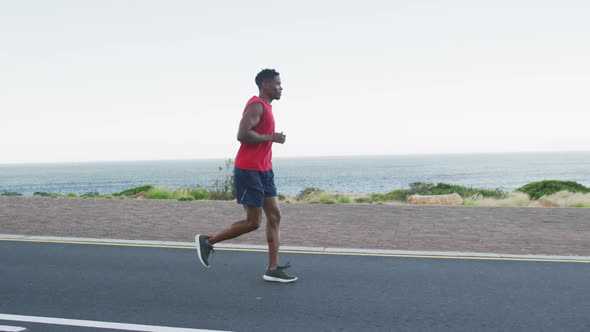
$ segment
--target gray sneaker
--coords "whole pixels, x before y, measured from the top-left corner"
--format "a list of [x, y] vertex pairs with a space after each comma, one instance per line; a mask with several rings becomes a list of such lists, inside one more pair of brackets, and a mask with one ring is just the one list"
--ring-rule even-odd
[[206, 267], [209, 268], [210, 266], [208, 259], [211, 252], [213, 252], [213, 246], [211, 245], [206, 241], [209, 237], [209, 236], [198, 234], [195, 237], [195, 243], [198, 254], [199, 261]]
[[296, 281], [298, 279], [297, 277], [288, 275], [284, 270], [290, 267], [290, 263], [288, 263], [282, 266], [277, 266], [277, 268], [273, 270], [269, 269], [268, 267], [263, 277], [263, 279], [267, 281], [279, 282], [284, 283], [288, 283]]

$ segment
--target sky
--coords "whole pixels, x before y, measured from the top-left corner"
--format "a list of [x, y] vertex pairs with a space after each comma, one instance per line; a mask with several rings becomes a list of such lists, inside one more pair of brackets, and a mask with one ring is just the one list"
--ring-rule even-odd
[[263, 67], [279, 70], [284, 90], [281, 99], [272, 103], [277, 129], [288, 135], [285, 145], [274, 144], [274, 157], [574, 151], [590, 151], [590, 1], [466, 1], [341, 1], [259, 1], [168, 1], [81, 0], [63, 1], [1, 0], [0, 5], [0, 164], [20, 163], [233, 158], [239, 146], [235, 136], [246, 100], [259, 93], [253, 79]]

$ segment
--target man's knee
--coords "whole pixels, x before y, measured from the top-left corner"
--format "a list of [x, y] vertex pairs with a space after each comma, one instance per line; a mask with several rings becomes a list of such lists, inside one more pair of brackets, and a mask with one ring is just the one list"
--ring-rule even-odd
[[281, 211], [278, 209], [274, 209], [276, 210], [269, 211], [267, 215], [268, 221], [274, 223], [279, 224], [281, 220], [282, 214], [281, 216]]
[[261, 224], [261, 218], [249, 218], [247, 220], [249, 227], [250, 231], [253, 231], [259, 229]]
[[246, 208], [247, 214], [247, 218], [246, 220], [249, 226], [249, 230], [251, 231], [256, 230], [260, 227], [262, 219], [262, 212], [260, 208], [254, 208], [248, 207]]

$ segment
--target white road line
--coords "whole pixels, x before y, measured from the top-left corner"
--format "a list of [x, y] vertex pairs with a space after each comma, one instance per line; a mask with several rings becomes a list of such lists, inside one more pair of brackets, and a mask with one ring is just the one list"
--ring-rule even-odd
[[19, 332], [26, 331], [27, 329], [22, 327], [8, 326], [0, 325], [0, 332]]
[[[5, 314], [0, 314], [0, 320], [47, 324], [95, 328], [121, 330], [143, 332], [230, 332], [228, 331], [185, 328], [158, 326], [131, 324], [83, 320], [43, 317]], [[24, 330], [13, 330], [16, 331], [26, 331]]]
[[[305, 247], [283, 246], [279, 251], [287, 253], [337, 255], [402, 257], [413, 258], [443, 258], [456, 259], [530, 261], [553, 262], [590, 263], [590, 256], [569, 256], [547, 255], [523, 255], [492, 253], [466, 252], [420, 251], [376, 249], [365, 249], [318, 247]], [[35, 236], [4, 234], [0, 234], [0, 241], [53, 243], [99, 245], [110, 245], [136, 247], [143, 247], [189, 249], [194, 250], [194, 242], [150, 241], [144, 241], [117, 239], [82, 238], [68, 237]], [[218, 250], [243, 251], [267, 251], [267, 246], [261, 245], [228, 244], [222, 243], [215, 246]]]

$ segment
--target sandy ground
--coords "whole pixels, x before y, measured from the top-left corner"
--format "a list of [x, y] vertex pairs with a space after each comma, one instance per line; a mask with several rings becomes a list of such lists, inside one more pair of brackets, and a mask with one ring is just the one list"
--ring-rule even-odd
[[[281, 204], [282, 217], [281, 230], [281, 245], [296, 246], [412, 250], [481, 252], [494, 253], [590, 256], [590, 209], [491, 207], [346, 204], [321, 205], [310, 204]], [[243, 208], [234, 202], [208, 201], [183, 202], [168, 200], [96, 199], [78, 199], [23, 197], [0, 197], [0, 234], [13, 234], [147, 240], [193, 241], [195, 233], [213, 233], [234, 222], [243, 218]], [[240, 244], [265, 244], [265, 234], [263, 225], [259, 230], [228, 242]]]

